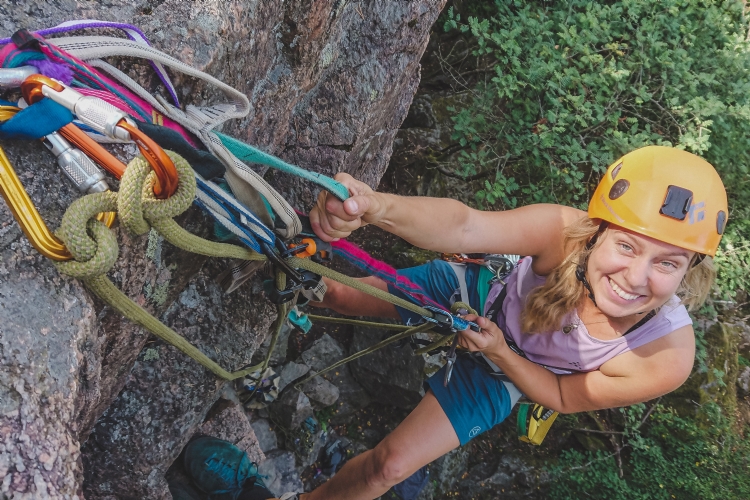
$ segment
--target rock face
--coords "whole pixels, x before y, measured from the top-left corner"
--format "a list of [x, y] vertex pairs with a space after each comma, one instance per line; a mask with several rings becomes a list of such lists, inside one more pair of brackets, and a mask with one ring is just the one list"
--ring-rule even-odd
[[[4, 203], [0, 203], [0, 459], [1, 497], [24, 498], [170, 498], [163, 475], [192, 434], [199, 430], [225, 385], [182, 354], [112, 312], [76, 281], [62, 276], [28, 244]], [[170, 0], [142, 3], [117, 0], [102, 2], [26, 0], [22, 3], [0, 4], [0, 37], [10, 36], [17, 28], [40, 29], [68, 20], [88, 18], [130, 22], [142, 28], [154, 46], [246, 92], [254, 109], [250, 115], [229, 125], [227, 132], [308, 169], [328, 174], [346, 171], [376, 186], [389, 160], [394, 136], [406, 113], [419, 81], [419, 62], [432, 25], [446, 0], [385, 1], [307, 0], [231, 0], [220, 2]], [[226, 263], [211, 261], [172, 248], [155, 234], [134, 238], [116, 227], [121, 255], [109, 277], [130, 297], [166, 322], [224, 367], [234, 370], [248, 363], [276, 315], [255, 282], [226, 297], [212, 281]], [[37, 143], [0, 141], [44, 219], [54, 229], [70, 202], [79, 196], [54, 165], [52, 157]], [[277, 173], [272, 181], [298, 209], [307, 211], [317, 193], [306, 184]], [[191, 79], [176, 79], [182, 101], [199, 104], [212, 96]], [[207, 235], [211, 224], [193, 208], [178, 221], [192, 231]], [[156, 84], [147, 67], [114, 61], [148, 87]], [[114, 148], [122, 160], [133, 158], [133, 146]]]

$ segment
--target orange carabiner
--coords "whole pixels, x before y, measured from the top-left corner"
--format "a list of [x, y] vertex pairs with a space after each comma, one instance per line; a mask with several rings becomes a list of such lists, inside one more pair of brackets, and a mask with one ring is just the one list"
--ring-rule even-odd
[[[133, 140], [156, 173], [157, 181], [154, 186], [154, 193], [158, 199], [169, 198], [178, 188], [178, 174], [171, 159], [158, 144], [138, 129], [137, 125], [123, 112], [108, 103], [94, 97], [82, 95], [57, 81], [42, 75], [32, 75], [25, 80], [21, 86], [22, 93], [28, 104], [33, 104], [44, 97], [48, 97], [64, 106], [88, 124], [101, 127], [101, 117], [105, 116], [104, 121], [116, 120], [115, 127], [107, 132], [104, 127], [99, 131], [108, 135], [119, 128], [123, 133], [117, 133], [116, 138]], [[68, 124], [59, 131], [63, 136], [119, 179], [125, 170], [126, 166], [73, 124]], [[93, 110], [98, 119], [96, 123], [89, 123], [85, 116], [77, 115], [77, 104], [84, 101], [88, 104], [86, 110]]]

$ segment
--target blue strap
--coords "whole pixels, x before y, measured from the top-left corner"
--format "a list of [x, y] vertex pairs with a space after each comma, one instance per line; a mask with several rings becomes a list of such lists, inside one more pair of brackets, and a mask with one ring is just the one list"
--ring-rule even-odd
[[36, 140], [56, 131], [74, 120], [71, 112], [62, 106], [47, 98], [46, 98], [20, 111], [7, 121], [0, 123], [0, 139], [27, 139]]
[[[198, 189], [208, 198], [204, 200], [196, 198], [195, 203], [202, 208], [219, 223], [226, 228], [252, 249], [258, 252], [262, 251], [258, 242], [259, 240], [273, 246], [275, 240], [275, 234], [254, 214], [218, 186], [209, 181], [205, 181], [196, 175]], [[213, 207], [206, 205], [210, 202]]]
[[302, 178], [318, 185], [333, 194], [342, 201], [349, 198], [349, 193], [347, 188], [342, 184], [322, 174], [305, 170], [297, 166], [287, 163], [280, 159], [231, 137], [223, 134], [219, 132], [215, 132], [226, 148], [239, 159], [246, 162], [262, 164]]

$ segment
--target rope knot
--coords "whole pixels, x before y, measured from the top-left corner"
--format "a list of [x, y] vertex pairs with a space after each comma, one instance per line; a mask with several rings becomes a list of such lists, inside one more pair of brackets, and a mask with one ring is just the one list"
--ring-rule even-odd
[[84, 280], [107, 272], [114, 264], [118, 256], [118, 244], [114, 233], [103, 223], [95, 219], [96, 215], [101, 212], [115, 211], [117, 199], [117, 193], [109, 191], [85, 196], [73, 202], [64, 215], [57, 235], [64, 243], [76, 260], [56, 263], [57, 268], [61, 273]]
[[166, 151], [172, 160], [178, 173], [178, 187], [174, 195], [166, 199], [157, 199], [153, 192], [153, 186], [156, 181], [156, 175], [147, 161], [141, 154], [129, 163], [121, 180], [117, 206], [121, 222], [128, 231], [135, 234], [145, 234], [155, 222], [165, 219], [172, 219], [186, 210], [192, 203], [195, 197], [196, 183], [193, 171], [188, 162], [180, 156], [170, 151]]

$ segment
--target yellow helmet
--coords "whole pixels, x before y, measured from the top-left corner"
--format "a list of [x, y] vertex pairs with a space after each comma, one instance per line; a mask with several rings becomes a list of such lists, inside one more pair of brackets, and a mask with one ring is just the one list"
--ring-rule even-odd
[[660, 146], [648, 146], [628, 153], [611, 165], [597, 187], [589, 204], [588, 213], [590, 218], [603, 220], [670, 244], [703, 254], [714, 256], [727, 222], [728, 210], [726, 191], [720, 177], [712, 165], [698, 156], [682, 150]]

